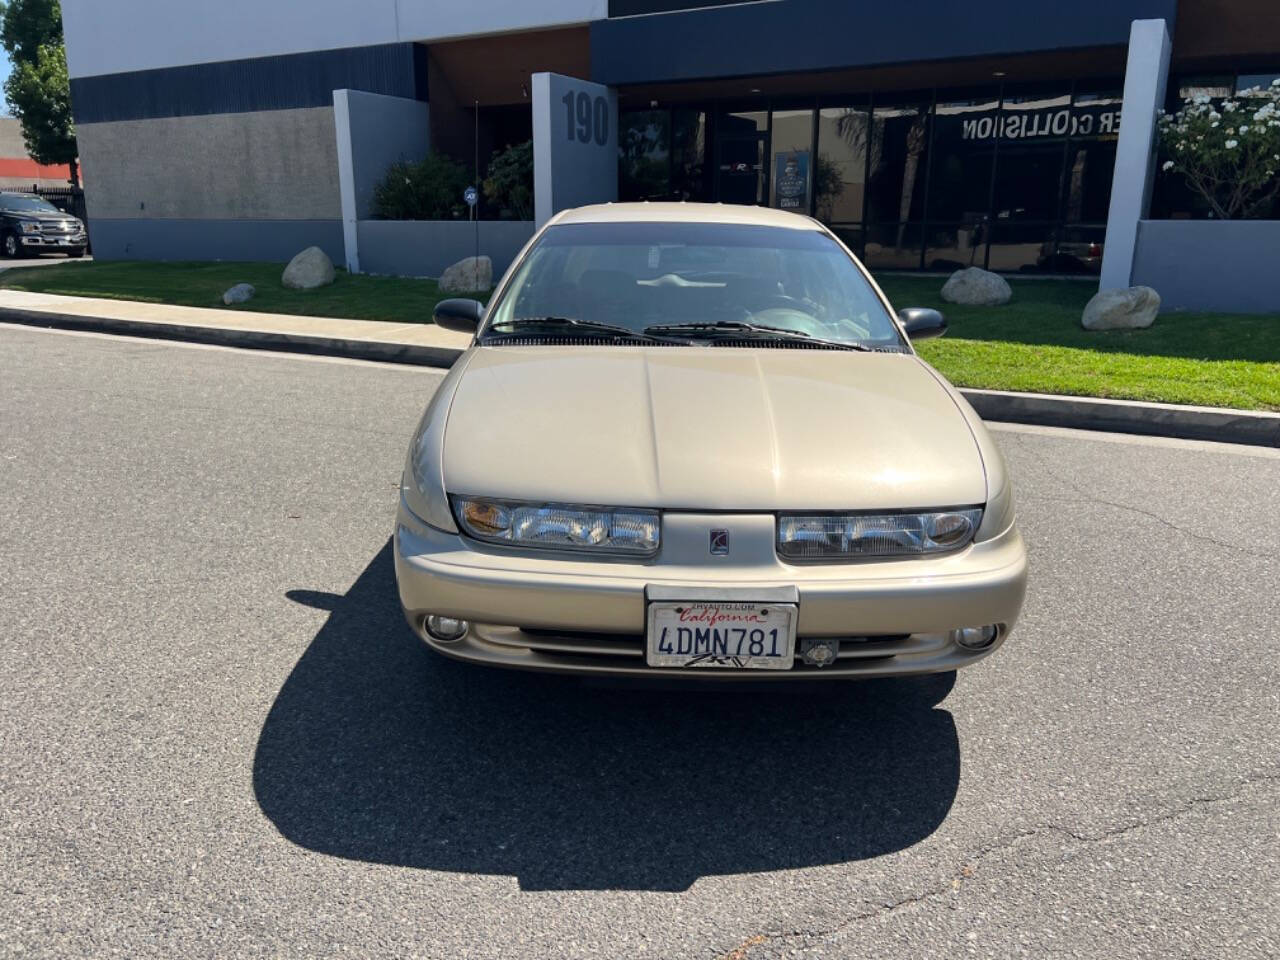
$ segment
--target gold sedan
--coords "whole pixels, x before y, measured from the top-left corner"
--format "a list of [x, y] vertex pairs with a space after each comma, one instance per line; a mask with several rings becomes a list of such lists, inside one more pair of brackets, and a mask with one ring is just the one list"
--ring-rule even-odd
[[394, 540], [400, 599], [410, 626], [432, 648], [451, 657], [499, 666], [587, 674], [738, 679], [860, 677], [947, 671], [978, 661], [1006, 641], [1026, 593], [1027, 556], [1016, 526], [1010, 479], [1000, 452], [967, 401], [913, 351], [910, 338], [940, 335], [946, 322], [932, 309], [895, 312], [863, 267], [830, 232], [810, 218], [757, 208], [690, 204], [612, 204], [563, 212], [537, 233], [502, 280], [487, 309], [473, 300], [444, 300], [435, 311], [439, 326], [476, 334], [431, 400], [408, 452]]

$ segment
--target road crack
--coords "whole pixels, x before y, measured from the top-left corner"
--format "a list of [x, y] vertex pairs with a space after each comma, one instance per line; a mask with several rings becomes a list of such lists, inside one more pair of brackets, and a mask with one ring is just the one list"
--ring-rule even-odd
[[1059, 835], [1078, 848], [1111, 842], [1137, 831], [1171, 822], [1205, 807], [1228, 803], [1241, 798], [1253, 788], [1280, 785], [1280, 773], [1257, 775], [1241, 779], [1229, 793], [1223, 795], [1190, 797], [1174, 809], [1158, 815], [1126, 823], [1095, 833], [1086, 833], [1057, 824], [1043, 824], [996, 839], [965, 858], [946, 880], [917, 893], [886, 901], [871, 909], [859, 911], [832, 927], [818, 930], [794, 930], [787, 932], [759, 933], [748, 938], [728, 952], [720, 955], [719, 960], [748, 960], [755, 949], [767, 943], [796, 938], [818, 939], [843, 933], [863, 922], [890, 916], [898, 912], [948, 896], [959, 890], [964, 881], [976, 875], [982, 862], [1036, 838], [1048, 835]]

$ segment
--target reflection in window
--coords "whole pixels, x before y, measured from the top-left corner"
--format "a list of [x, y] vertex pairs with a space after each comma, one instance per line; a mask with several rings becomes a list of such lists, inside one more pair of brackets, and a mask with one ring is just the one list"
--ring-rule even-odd
[[1204, 77], [1184, 78], [1178, 85], [1178, 98], [1184, 100], [1203, 95], [1212, 98], [1220, 98], [1229, 97], [1233, 94], [1234, 86], [1234, 79], [1229, 76], [1217, 76], [1213, 77]]
[[1280, 83], [1280, 73], [1264, 73], [1260, 74], [1241, 75], [1236, 79], [1235, 89], [1239, 95], [1254, 90], [1267, 90]]
[[971, 266], [983, 266], [985, 262], [985, 251], [990, 227], [984, 217], [959, 224], [947, 225], [930, 222], [926, 231], [924, 263], [926, 270], [949, 271]]
[[924, 182], [928, 142], [930, 103], [924, 101], [898, 106], [876, 106], [873, 113], [870, 154], [870, 177], [867, 193], [868, 219], [881, 222], [901, 222], [921, 219], [924, 203]]
[[752, 136], [766, 133], [768, 129], [768, 111], [739, 110], [725, 112], [719, 115], [720, 136]]
[[1002, 115], [1002, 139], [996, 171], [994, 217], [996, 221], [1052, 220], [1057, 218], [1062, 181], [1065, 137], [1070, 133], [1072, 117], [1070, 94], [1038, 93], [1006, 95]]
[[814, 174], [815, 214], [824, 223], [860, 223], [862, 219], [869, 125], [869, 115], [866, 109], [838, 107], [819, 110], [818, 157]]
[[994, 94], [984, 97], [938, 104], [936, 109], [927, 215], [930, 221], [976, 223], [984, 219], [989, 211], [991, 177], [998, 118], [999, 97]]
[[813, 113], [810, 109], [809, 110], [774, 111], [771, 138], [771, 180], [769, 190], [769, 206], [809, 215], [813, 178], [812, 159]]
[[899, 223], [870, 225], [866, 226], [864, 261], [868, 267], [879, 269], [898, 269], [915, 270], [920, 268], [923, 233], [924, 229], [922, 224]]
[[1068, 223], [1105, 222], [1108, 214], [1122, 104], [1121, 92], [1117, 90], [1099, 91], [1077, 92], [1074, 102], [1072, 125], [1072, 139], [1068, 149], [1064, 178], [1062, 216]]
[[694, 201], [708, 200], [705, 177], [706, 137], [706, 114], [702, 111], [686, 109], [677, 109], [672, 112], [672, 142], [671, 191], [675, 199]]
[[670, 114], [666, 111], [637, 111], [621, 114], [618, 140], [619, 158], [619, 197], [623, 200], [665, 199], [670, 193]]
[[1048, 258], [1052, 253], [1057, 230], [1051, 225], [1008, 223], [998, 222], [993, 226], [989, 252], [989, 270], [1003, 272], [1023, 272], [1044, 269]]

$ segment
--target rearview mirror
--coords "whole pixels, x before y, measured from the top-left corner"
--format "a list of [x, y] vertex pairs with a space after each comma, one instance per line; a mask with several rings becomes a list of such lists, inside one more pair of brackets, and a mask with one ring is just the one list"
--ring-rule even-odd
[[947, 322], [943, 314], [935, 309], [918, 307], [912, 307], [899, 310], [898, 315], [908, 337], [914, 341], [942, 336], [946, 332]]
[[436, 325], [444, 329], [462, 333], [475, 334], [485, 309], [484, 305], [474, 299], [464, 298], [451, 298], [439, 302], [433, 310], [433, 320]]

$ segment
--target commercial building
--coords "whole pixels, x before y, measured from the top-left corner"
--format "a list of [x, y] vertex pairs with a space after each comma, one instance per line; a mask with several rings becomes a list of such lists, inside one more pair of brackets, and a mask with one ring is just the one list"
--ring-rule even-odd
[[40, 164], [29, 156], [24, 141], [20, 122], [14, 117], [0, 117], [0, 189], [29, 191], [33, 189], [52, 188], [69, 188], [71, 172], [69, 165], [50, 165]]
[[[1224, 96], [1280, 76], [1280, 6], [1272, 0], [1076, 0], [1070, 5], [1001, 0], [891, 4], [834, 0], [481, 0], [452, 5], [419, 0], [232, 0], [198, 6], [155, 0], [63, 0], [68, 60], [95, 246], [100, 257], [283, 258], [312, 241], [354, 265], [430, 274], [459, 244], [454, 226], [389, 224], [371, 219], [373, 185], [394, 159], [438, 149], [470, 164], [496, 148], [534, 137], [541, 212], [581, 199], [684, 199], [774, 205], [827, 221], [873, 268], [939, 269], [971, 264], [1009, 270], [1104, 270], [1104, 284], [1128, 284], [1162, 256], [1143, 223], [1203, 217], [1192, 195], [1159, 177], [1154, 161], [1153, 118], [1156, 109], [1199, 90]], [[519, 248], [532, 223], [485, 224], [486, 245], [500, 262]], [[578, 91], [534, 81], [544, 72], [581, 80]]]

